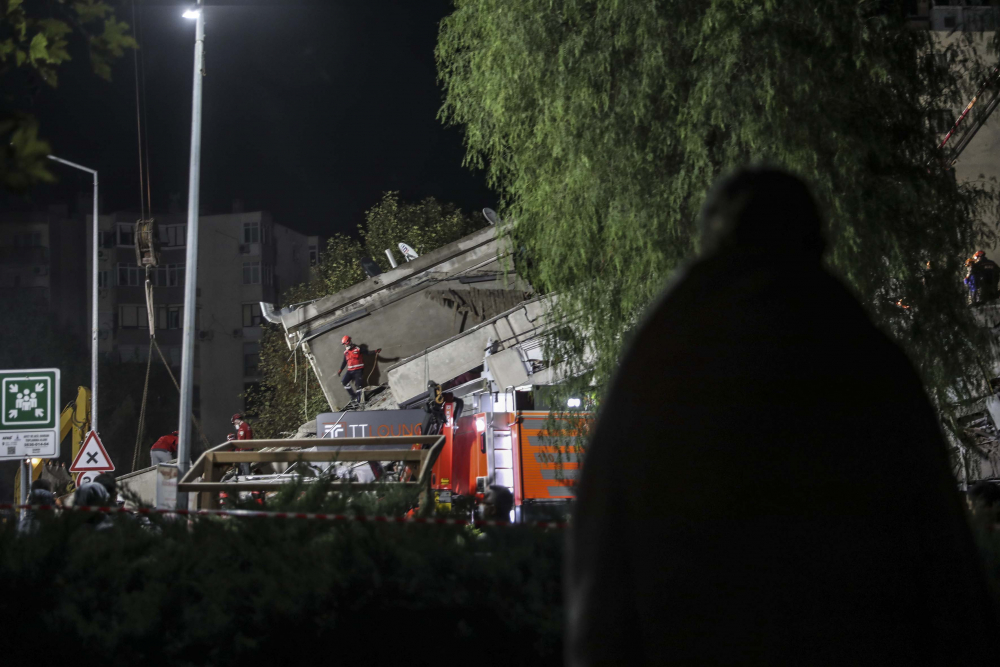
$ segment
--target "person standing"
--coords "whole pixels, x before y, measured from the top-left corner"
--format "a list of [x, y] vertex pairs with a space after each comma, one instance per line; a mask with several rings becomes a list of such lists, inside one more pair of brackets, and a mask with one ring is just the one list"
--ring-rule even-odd
[[567, 551], [567, 665], [738, 664], [787, 665], [987, 664], [997, 659], [997, 624], [984, 569], [970, 531], [935, 412], [914, 369], [898, 346], [881, 333], [849, 290], [823, 267], [824, 243], [818, 206], [802, 180], [775, 169], [744, 169], [721, 181], [710, 193], [702, 213], [702, 257], [682, 270], [651, 308], [621, 360], [585, 454]]
[[[364, 380], [363, 376], [364, 366], [361, 348], [354, 344], [350, 336], [346, 335], [341, 339], [344, 347], [344, 358], [338, 372], [338, 376], [347, 369], [341, 381], [353, 401], [357, 401], [359, 397], [358, 391], [364, 387]], [[381, 351], [381, 347], [375, 351], [376, 355]]]
[[[253, 431], [249, 425], [245, 422], [241, 413], [237, 413], [232, 416], [231, 421], [236, 430], [236, 435], [235, 440], [240, 441], [250, 440], [254, 439]], [[239, 473], [244, 476], [249, 476], [251, 473], [251, 464], [248, 462], [240, 462], [238, 466]], [[235, 451], [252, 451], [252, 449], [237, 447]]]
[[161, 463], [166, 463], [177, 458], [178, 442], [178, 432], [175, 431], [170, 434], [162, 436], [153, 444], [150, 450], [150, 455], [151, 465], [155, 466]]
[[980, 250], [973, 255], [974, 262], [971, 267], [970, 276], [975, 292], [975, 302], [982, 303], [994, 300], [998, 297], [998, 285], [1000, 285], [1000, 266], [991, 260], [987, 258], [984, 251]]

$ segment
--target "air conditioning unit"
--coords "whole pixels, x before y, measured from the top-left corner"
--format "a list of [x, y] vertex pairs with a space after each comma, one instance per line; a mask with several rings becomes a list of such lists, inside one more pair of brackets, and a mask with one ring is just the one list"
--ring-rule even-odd
[[104, 251], [99, 249], [97, 255], [98, 255], [98, 259], [101, 260], [105, 259], [106, 255]]
[[234, 328], [232, 335], [234, 338], [238, 338], [242, 337], [243, 333], [243, 332], [242, 328], [236, 328], [235, 330]]
[[250, 254], [250, 244], [240, 244], [239, 247], [239, 252], [242, 254]]
[[202, 330], [198, 332], [198, 339], [202, 341], [210, 341], [214, 336], [214, 331], [210, 330]]

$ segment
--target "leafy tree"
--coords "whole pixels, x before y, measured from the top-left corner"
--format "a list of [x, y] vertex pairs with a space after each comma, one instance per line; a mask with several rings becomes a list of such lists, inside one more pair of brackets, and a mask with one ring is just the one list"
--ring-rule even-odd
[[570, 359], [586, 345], [597, 354], [596, 368], [586, 381], [607, 382], [629, 334], [668, 276], [698, 250], [696, 219], [707, 189], [718, 176], [742, 164], [761, 162], [786, 168], [808, 180], [828, 220], [828, 266], [856, 291], [875, 320], [905, 346], [922, 371], [940, 405], [985, 390], [978, 361], [989, 353], [960, 292], [960, 264], [992, 231], [996, 196], [985, 184], [958, 184], [942, 165], [928, 117], [961, 101], [967, 73], [979, 78], [983, 67], [965, 42], [935, 51], [932, 33], [907, 29], [902, 10], [885, 11], [892, 3], [852, 0], [809, 2], [586, 0], [456, 0], [454, 13], [442, 21], [436, 54], [445, 96], [442, 118], [464, 128], [468, 164], [487, 169], [490, 181], [505, 197], [505, 215], [515, 220], [514, 235], [533, 260], [532, 284], [560, 292], [557, 308], [581, 322], [580, 337], [557, 344]]
[[419, 254], [423, 254], [464, 236], [484, 225], [477, 225], [452, 204], [439, 202], [430, 196], [417, 203], [405, 203], [400, 201], [398, 192], [386, 192], [379, 203], [367, 212], [365, 226], [358, 226], [365, 250], [386, 271], [390, 266], [384, 250], [391, 249], [399, 262], [398, 242], [405, 242]]
[[111, 6], [100, 0], [87, 0], [44, 2], [40, 0], [0, 0], [0, 77], [4, 91], [0, 99], [0, 187], [14, 191], [25, 191], [33, 184], [55, 180], [46, 165], [50, 147], [39, 135], [38, 121], [24, 110], [42, 87], [57, 87], [59, 67], [71, 59], [70, 40], [75, 38], [85, 44], [93, 71], [102, 78], [110, 80], [112, 62], [130, 48], [137, 48], [136, 41], [127, 34], [128, 24], [117, 20]]
[[[386, 192], [378, 203], [366, 212], [364, 224], [358, 226], [360, 240], [341, 234], [330, 237], [310, 282], [289, 289], [283, 296], [282, 306], [305, 302], [338, 292], [367, 279], [359, 259], [370, 256], [385, 270], [390, 269], [384, 248], [396, 249], [397, 242], [405, 242], [422, 254], [469, 234], [480, 226], [452, 204], [441, 203], [430, 196], [417, 203], [401, 202], [398, 192]], [[254, 418], [254, 429], [258, 437], [279, 437], [283, 433], [294, 432], [298, 426], [329, 408], [318, 382], [302, 355], [290, 353], [285, 342], [283, 329], [279, 326], [267, 326], [261, 340], [259, 366], [262, 379], [259, 387], [248, 392], [249, 411]]]

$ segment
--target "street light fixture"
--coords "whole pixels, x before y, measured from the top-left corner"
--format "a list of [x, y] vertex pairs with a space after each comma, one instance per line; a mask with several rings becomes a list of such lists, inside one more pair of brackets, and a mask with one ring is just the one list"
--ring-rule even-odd
[[[202, 111], [202, 90], [204, 71], [204, 17], [201, 0], [198, 0], [197, 6], [185, 12], [182, 16], [196, 20], [190, 163], [189, 170], [189, 194], [187, 224], [184, 311], [183, 327], [177, 462], [178, 478], [182, 478], [190, 466], [192, 434], [194, 355], [196, 316], [199, 204]], [[177, 509], [188, 509], [188, 492], [177, 492]]]
[[96, 433], [98, 429], [98, 338], [99, 330], [98, 307], [98, 277], [99, 273], [98, 260], [99, 234], [98, 207], [98, 172], [94, 170], [49, 154], [49, 159], [92, 174], [93, 178], [93, 204], [92, 217], [93, 221], [92, 256], [93, 269], [92, 274], [92, 343], [91, 347], [92, 357], [91, 380], [91, 430]]

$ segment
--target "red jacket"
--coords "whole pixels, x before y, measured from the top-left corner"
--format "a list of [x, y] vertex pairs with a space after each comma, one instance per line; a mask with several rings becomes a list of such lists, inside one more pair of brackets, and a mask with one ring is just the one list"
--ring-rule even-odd
[[246, 422], [242, 422], [239, 427], [237, 433], [236, 440], [249, 440], [254, 439], [253, 433], [251, 428]]
[[169, 451], [171, 454], [176, 456], [178, 447], [178, 438], [176, 433], [162, 436], [152, 445], [151, 450], [162, 450]]
[[364, 365], [360, 348], [356, 345], [352, 345], [344, 351], [344, 359], [340, 369], [342, 372], [346, 365], [348, 371], [362, 369]]

